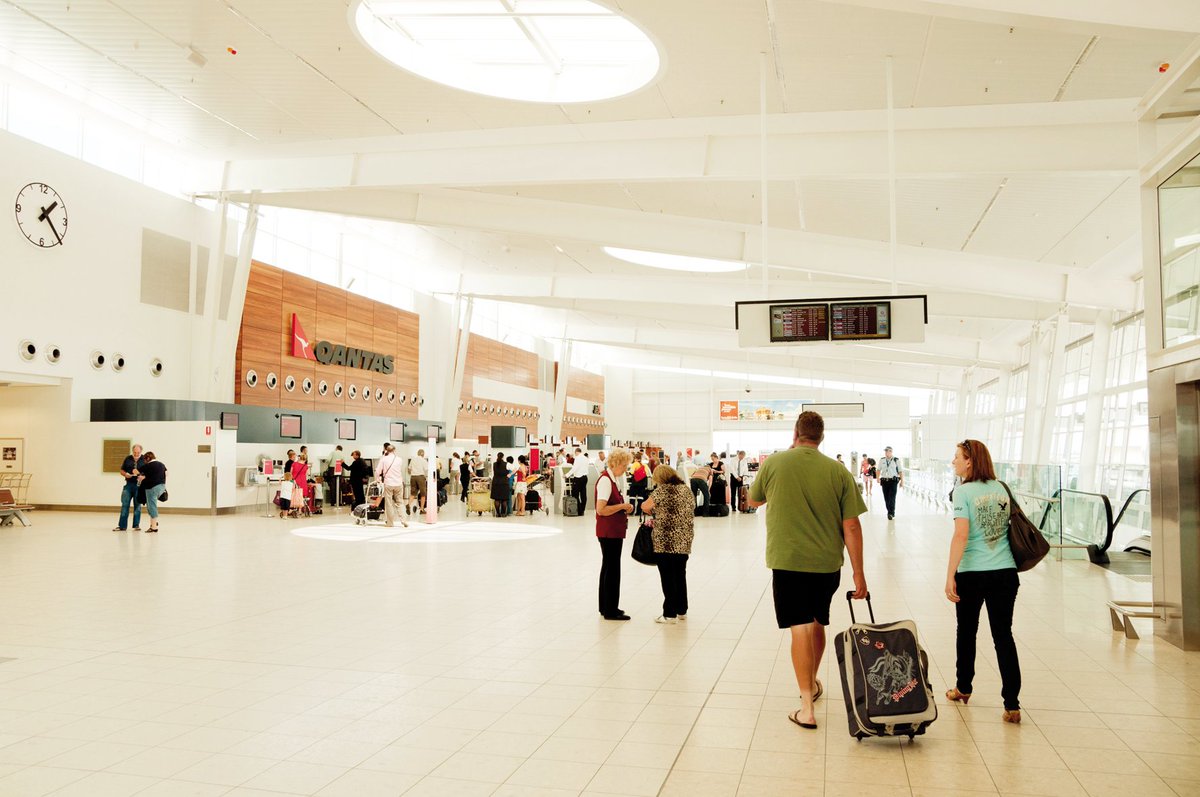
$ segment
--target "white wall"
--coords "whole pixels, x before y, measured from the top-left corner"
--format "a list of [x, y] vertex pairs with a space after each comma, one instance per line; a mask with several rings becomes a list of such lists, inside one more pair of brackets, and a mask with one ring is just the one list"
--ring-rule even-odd
[[[192, 398], [191, 369], [194, 315], [140, 303], [142, 227], [208, 247], [216, 230], [216, 214], [0, 130], [0, 171], [13, 191], [30, 182], [44, 182], [60, 193], [67, 209], [69, 225], [63, 245], [42, 250], [27, 241], [11, 218], [0, 225], [0, 262], [4, 262], [5, 304], [0, 320], [0, 372], [6, 381], [19, 381], [24, 377], [47, 377], [73, 380], [70, 407], [60, 420], [86, 421], [92, 397], [147, 397], [181, 399]], [[90, 363], [92, 350], [124, 355], [128, 366], [118, 374], [109, 365], [94, 371]], [[18, 342], [29, 338], [40, 350], [31, 363], [18, 356]], [[62, 360], [52, 365], [43, 356], [52, 344], [62, 348]], [[150, 361], [161, 357], [166, 367], [160, 377], [150, 376]]]
[[[24, 470], [33, 474], [27, 498], [31, 503], [83, 507], [118, 507], [123, 483], [119, 475], [102, 471], [102, 448], [104, 439], [130, 439], [152, 452], [168, 467], [169, 508], [208, 509], [212, 506], [211, 470], [215, 462], [226, 461], [220, 447], [234, 445], [234, 432], [221, 432], [210, 422], [91, 423], [66, 421], [71, 393], [70, 384], [44, 387], [14, 386], [0, 388], [0, 437], [24, 437]], [[212, 445], [213, 453], [197, 453], [197, 446]]]
[[[642, 370], [631, 371], [630, 401], [632, 420], [628, 437], [662, 445], [672, 454], [690, 447], [704, 452], [743, 449], [751, 453], [787, 448], [790, 444], [794, 420], [766, 422], [719, 421], [719, 402], [723, 399], [745, 398], [746, 383], [706, 376]], [[750, 382], [753, 398], [804, 399], [816, 402], [859, 402], [865, 405], [865, 417], [851, 419], [827, 418], [825, 451], [831, 455], [840, 452], [848, 456], [851, 451], [882, 451], [883, 445], [891, 445], [900, 456], [908, 456], [911, 445], [909, 402], [907, 397], [814, 388], [783, 388]]]

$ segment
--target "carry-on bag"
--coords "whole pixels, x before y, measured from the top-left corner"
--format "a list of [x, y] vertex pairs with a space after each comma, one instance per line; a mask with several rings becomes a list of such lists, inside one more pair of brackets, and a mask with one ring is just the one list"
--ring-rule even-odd
[[535, 490], [531, 488], [527, 492], [525, 498], [525, 507], [526, 511], [532, 513], [543, 509], [543, 503], [540, 494]]
[[854, 615], [852, 590], [847, 595], [852, 621], [850, 628], [836, 636], [834, 645], [839, 666], [849, 725], [849, 734], [861, 742], [863, 738], [877, 736], [885, 737], [922, 735], [937, 717], [937, 708], [928, 677], [928, 656], [919, 644], [915, 623], [911, 619], [876, 625], [869, 594], [866, 598], [871, 623], [858, 623]]
[[575, 497], [569, 494], [563, 497], [562, 502], [562, 515], [569, 517], [577, 517], [583, 515], [579, 507], [579, 503]]

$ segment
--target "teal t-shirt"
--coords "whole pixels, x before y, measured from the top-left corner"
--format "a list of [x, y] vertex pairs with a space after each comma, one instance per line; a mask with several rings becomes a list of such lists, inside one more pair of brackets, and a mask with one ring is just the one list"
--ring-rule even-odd
[[1008, 541], [1010, 498], [1003, 485], [998, 480], [968, 482], [953, 488], [953, 517], [966, 519], [970, 522], [967, 545], [957, 572], [989, 571], [1016, 568]]
[[843, 521], [857, 517], [867, 509], [851, 475], [843, 465], [810, 447], [798, 446], [790, 450], [770, 455], [762, 464], [749, 489], [750, 499], [766, 502], [766, 522], [767, 526], [766, 565], [772, 569], [824, 573], [836, 572], [841, 569], [844, 559]]

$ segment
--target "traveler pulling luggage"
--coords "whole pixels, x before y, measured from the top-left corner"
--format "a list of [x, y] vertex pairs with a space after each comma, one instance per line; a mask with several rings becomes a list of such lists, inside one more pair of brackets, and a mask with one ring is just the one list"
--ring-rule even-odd
[[922, 735], [937, 717], [937, 710], [928, 676], [928, 656], [919, 644], [915, 623], [911, 619], [876, 625], [869, 593], [866, 598], [871, 624], [856, 622], [853, 605], [853, 590], [847, 593], [852, 622], [850, 628], [836, 636], [834, 642], [846, 705], [850, 734], [859, 741], [870, 736], [907, 736], [912, 740], [918, 735]]
[[367, 501], [353, 508], [352, 513], [356, 525], [367, 525], [369, 521], [380, 521], [384, 513], [383, 498], [383, 482], [372, 482], [367, 486], [366, 497]]

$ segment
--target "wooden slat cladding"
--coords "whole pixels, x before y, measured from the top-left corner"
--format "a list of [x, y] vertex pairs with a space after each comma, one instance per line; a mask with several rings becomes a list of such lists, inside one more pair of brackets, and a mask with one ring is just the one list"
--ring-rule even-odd
[[474, 378], [480, 377], [513, 385], [534, 389], [538, 389], [538, 355], [476, 334], [471, 334], [468, 345], [467, 359], [465, 364], [463, 386], [460, 398], [465, 401], [473, 388]]
[[[537, 408], [533, 406], [492, 401], [474, 397], [467, 397], [462, 400], [463, 408], [459, 410], [455, 434], [456, 438], [473, 440], [482, 435], [490, 435], [491, 426], [524, 426], [530, 434], [537, 435]], [[475, 406], [480, 408], [477, 412]]]
[[[566, 392], [569, 398], [579, 399], [591, 404], [600, 405], [601, 414], [579, 414], [568, 412], [564, 415], [561, 434], [564, 439], [574, 437], [583, 442], [588, 434], [603, 434], [605, 430], [605, 419], [603, 415], [605, 388], [603, 375], [594, 374], [582, 369], [571, 367], [568, 373]], [[558, 368], [561, 364], [556, 364], [556, 379]]]
[[[417, 407], [408, 399], [418, 392], [419, 316], [255, 261], [251, 267], [235, 364], [237, 376], [234, 401], [252, 405], [416, 419]], [[394, 373], [387, 375], [358, 368], [322, 364], [292, 356], [291, 318], [294, 312], [312, 343], [322, 340], [394, 357]], [[254, 389], [245, 384], [245, 372], [251, 368], [257, 372], [260, 380]], [[280, 382], [274, 390], [266, 388], [266, 376], [273, 371]], [[296, 387], [290, 393], [283, 387], [288, 376], [295, 378]], [[311, 393], [303, 392], [304, 379], [312, 380]], [[351, 384], [355, 389], [355, 399], [349, 397]], [[323, 381], [327, 389], [323, 396], [319, 388]], [[341, 396], [336, 395], [335, 387], [341, 384]]]

